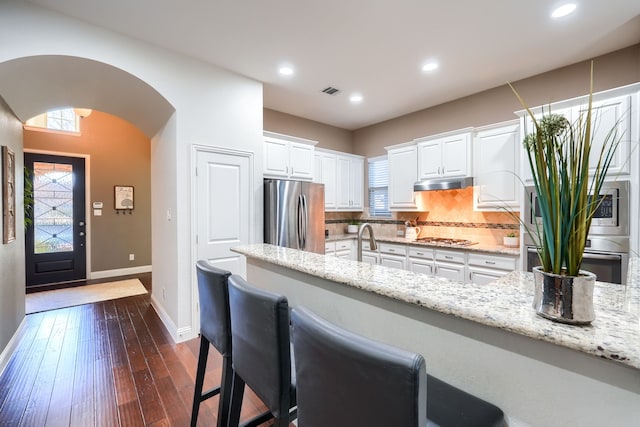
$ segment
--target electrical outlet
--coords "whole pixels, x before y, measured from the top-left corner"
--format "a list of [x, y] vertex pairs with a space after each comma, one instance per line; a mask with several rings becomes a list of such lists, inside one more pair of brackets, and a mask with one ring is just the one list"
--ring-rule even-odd
[[129, 254], [129, 261], [134, 261], [135, 259], [135, 254]]
[[404, 236], [404, 232], [401, 230], [397, 230], [397, 236], [401, 236], [400, 237]]

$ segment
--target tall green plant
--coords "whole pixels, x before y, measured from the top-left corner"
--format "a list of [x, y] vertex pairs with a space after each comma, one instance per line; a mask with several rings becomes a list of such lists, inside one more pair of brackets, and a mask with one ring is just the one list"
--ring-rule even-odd
[[556, 114], [546, 114], [539, 121], [512, 85], [510, 87], [533, 121], [535, 132], [524, 137], [524, 144], [532, 174], [542, 220], [541, 228], [536, 224], [536, 231], [527, 230], [536, 243], [541, 264], [545, 272], [578, 276], [592, 218], [602, 200], [590, 198], [589, 194], [599, 194], [610, 165], [621, 139], [616, 126], [608, 131], [599, 154], [597, 166], [590, 177], [589, 170], [589, 161], [593, 145], [592, 95], [593, 91], [593, 62], [591, 68], [590, 88], [587, 110], [571, 124], [564, 116]]

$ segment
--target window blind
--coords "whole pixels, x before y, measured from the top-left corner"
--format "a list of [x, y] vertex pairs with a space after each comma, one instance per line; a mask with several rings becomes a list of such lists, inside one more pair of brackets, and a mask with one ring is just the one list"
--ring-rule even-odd
[[368, 188], [369, 210], [369, 215], [373, 217], [392, 216], [389, 207], [389, 199], [388, 192], [389, 174], [388, 161], [387, 156], [381, 156], [368, 159]]

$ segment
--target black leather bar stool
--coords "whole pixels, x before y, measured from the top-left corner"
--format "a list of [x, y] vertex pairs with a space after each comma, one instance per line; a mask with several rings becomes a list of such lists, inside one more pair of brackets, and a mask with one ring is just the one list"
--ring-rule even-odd
[[423, 427], [427, 425], [452, 426], [500, 426], [504, 424], [503, 412], [495, 406], [426, 374], [425, 361], [422, 355], [410, 352], [369, 339], [337, 327], [304, 308], [296, 308], [291, 312], [292, 336], [295, 361], [298, 413], [299, 425], [305, 427], [346, 427], [356, 426], [379, 427]]
[[240, 413], [245, 385], [251, 388], [267, 407], [268, 411], [244, 423], [243, 426], [257, 426], [273, 418], [273, 426], [285, 427], [296, 418], [296, 398], [295, 381], [292, 377], [290, 342], [289, 309], [286, 297], [255, 288], [237, 275], [232, 275], [229, 279], [229, 294], [231, 321], [233, 370], [234, 376], [229, 427], [239, 426]]
[[[200, 313], [200, 345], [191, 418], [191, 427], [196, 426], [200, 406], [201, 402], [214, 396], [220, 394], [217, 421], [218, 426], [227, 427], [231, 396], [233, 375], [232, 370], [231, 332], [230, 325], [228, 286], [228, 279], [231, 273], [212, 266], [204, 260], [199, 260], [196, 265]], [[223, 361], [222, 370], [221, 385], [202, 393], [208, 354], [210, 345], [213, 345], [222, 356]]]

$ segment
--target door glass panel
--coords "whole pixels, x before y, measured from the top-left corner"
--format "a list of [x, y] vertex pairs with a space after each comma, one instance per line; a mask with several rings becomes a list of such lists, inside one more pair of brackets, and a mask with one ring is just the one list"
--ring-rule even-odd
[[33, 180], [34, 198], [34, 250], [36, 254], [73, 251], [73, 170], [72, 165], [40, 162], [34, 162]]

